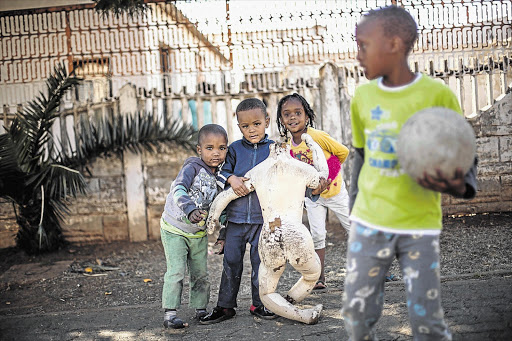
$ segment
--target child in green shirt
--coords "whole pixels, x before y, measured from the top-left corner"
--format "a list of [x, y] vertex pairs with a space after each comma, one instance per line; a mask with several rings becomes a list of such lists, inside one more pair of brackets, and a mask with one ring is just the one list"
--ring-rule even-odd
[[371, 11], [363, 17], [356, 30], [356, 38], [359, 50], [357, 58], [371, 82], [357, 88], [351, 103], [351, 119], [355, 157], [350, 191], [351, 225], [347, 255], [347, 272], [342, 313], [350, 340], [374, 340], [373, 329], [381, 314], [383, 302], [385, 276], [395, 256], [399, 261], [407, 291], [407, 303], [414, 340], [451, 340], [451, 335], [444, 320], [440, 297], [439, 237], [442, 227], [441, 192], [464, 198], [472, 198], [476, 191], [476, 165], [465, 176], [459, 168], [454, 178], [449, 178], [439, 171], [436, 178], [424, 174], [424, 179], [412, 179], [400, 169], [395, 148], [397, 138], [402, 126], [415, 112], [430, 107], [445, 107], [461, 113], [457, 98], [447, 86], [423, 74], [414, 74], [409, 68], [407, 58], [417, 37], [417, 26], [410, 14], [402, 8], [391, 6]]

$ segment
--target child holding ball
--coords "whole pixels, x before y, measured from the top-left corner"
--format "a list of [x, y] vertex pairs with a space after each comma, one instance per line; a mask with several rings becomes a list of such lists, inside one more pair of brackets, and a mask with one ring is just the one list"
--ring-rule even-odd
[[451, 335], [444, 321], [440, 292], [439, 237], [442, 227], [441, 192], [461, 198], [473, 198], [476, 192], [476, 159], [473, 167], [465, 176], [459, 168], [453, 179], [438, 170], [436, 178], [425, 174], [422, 179], [413, 179], [401, 171], [394, 146], [402, 125], [417, 111], [431, 107], [445, 107], [461, 113], [457, 98], [447, 86], [423, 74], [415, 74], [410, 71], [407, 58], [417, 38], [417, 26], [411, 15], [404, 9], [394, 6], [369, 11], [356, 27], [356, 38], [359, 50], [357, 58], [371, 82], [357, 88], [351, 103], [351, 121], [355, 153], [350, 191], [351, 225], [347, 255], [347, 273], [343, 298], [343, 315], [347, 332], [351, 340], [374, 340], [374, 327], [381, 314], [383, 302], [385, 276], [394, 258], [398, 259], [406, 286], [408, 311], [414, 340], [451, 340]]

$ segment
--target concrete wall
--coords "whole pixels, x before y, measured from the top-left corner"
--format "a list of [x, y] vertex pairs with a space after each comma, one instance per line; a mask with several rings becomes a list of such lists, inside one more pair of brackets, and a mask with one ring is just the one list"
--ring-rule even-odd
[[[114, 156], [107, 158], [98, 158], [88, 166], [92, 176], [86, 176], [89, 187], [89, 192], [87, 196], [81, 196], [71, 201], [70, 214], [63, 221], [63, 234], [66, 241], [79, 244], [86, 243], [99, 243], [123, 240], [141, 241], [151, 239], [158, 239], [160, 235], [160, 228], [159, 221], [171, 183], [177, 175], [185, 159], [195, 153], [181, 149], [163, 146], [159, 148], [156, 154], [145, 153], [141, 154], [141, 172], [138, 178], [137, 173], [127, 171], [127, 157], [119, 158]], [[0, 201], [0, 248], [15, 246], [15, 236], [18, 231], [12, 204], [5, 201]], [[141, 183], [142, 187], [136, 191], [144, 206], [129, 214], [127, 193], [133, 192], [132, 183]], [[142, 215], [145, 221], [140, 221]]]
[[[493, 212], [512, 211], [512, 88], [508, 87], [508, 93], [501, 96], [488, 109], [481, 111], [475, 116], [467, 120], [472, 124], [475, 131], [477, 147], [477, 155], [479, 160], [477, 180], [478, 184], [478, 191], [476, 197], [471, 200], [456, 199], [448, 195], [443, 195], [443, 211], [445, 215]], [[349, 118], [349, 98], [343, 84], [343, 76], [340, 72], [340, 104], [339, 109], [344, 123], [342, 137], [345, 145], [351, 146], [351, 130]], [[351, 163], [352, 154], [343, 169], [346, 182], [350, 186]]]
[[0, 248], [10, 247], [15, 245], [15, 236], [17, 232], [18, 228], [15, 217], [15, 212], [12, 204], [5, 200], [0, 198]]
[[[139, 166], [142, 173], [127, 171], [127, 158], [120, 159], [115, 157], [111, 157], [107, 159], [99, 159], [94, 162], [91, 169], [93, 176], [88, 179], [91, 185], [91, 193], [86, 197], [81, 197], [71, 205], [72, 213], [64, 222], [63, 231], [66, 240], [77, 243], [88, 242], [109, 242], [117, 240], [141, 241], [160, 238], [159, 221], [171, 183], [177, 175], [185, 159], [194, 154], [178, 148], [164, 147], [159, 148], [156, 154], [151, 154], [146, 152], [141, 155]], [[129, 197], [139, 195], [136, 212], [129, 212]], [[134, 190], [131, 183], [140, 183], [141, 188]], [[132, 154], [129, 163], [133, 166]]]
[[498, 99], [492, 107], [482, 112], [470, 121], [474, 128], [477, 139], [477, 154], [479, 159], [478, 172], [478, 190], [476, 198], [470, 201], [456, 199], [448, 196], [443, 198], [443, 206], [445, 214], [512, 211], [512, 91], [509, 87], [509, 92]]

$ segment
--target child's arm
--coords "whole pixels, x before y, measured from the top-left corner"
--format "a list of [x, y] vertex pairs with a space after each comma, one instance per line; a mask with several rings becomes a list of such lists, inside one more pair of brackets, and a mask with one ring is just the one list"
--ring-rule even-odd
[[[316, 189], [312, 189], [311, 191], [311, 195], [314, 196], [318, 196], [324, 191], [328, 188], [331, 183], [331, 180], [328, 180], [322, 177], [321, 176], [319, 185]], [[310, 198], [314, 201], [316, 201], [317, 200]], [[308, 192], [305, 193], [308, 194]]]
[[464, 175], [460, 168], [457, 169], [454, 178], [450, 178], [446, 176], [437, 168], [437, 177], [431, 176], [425, 173], [423, 178], [416, 179], [418, 183], [425, 188], [435, 191], [448, 194], [458, 198], [471, 199], [476, 195], [477, 185], [476, 179], [477, 169], [477, 158], [475, 158], [473, 165], [468, 172]]
[[364, 162], [364, 148], [354, 148], [355, 151], [354, 156], [352, 163], [352, 171], [349, 192], [349, 211], [351, 211], [358, 193], [358, 180], [360, 172]]
[[207, 211], [198, 209], [194, 209], [188, 216], [189, 221], [193, 223], [197, 223], [203, 220], [207, 217], [208, 213]]
[[[477, 187], [477, 183], [476, 179], [477, 169], [476, 169], [478, 161], [476, 157], [475, 157], [473, 165], [468, 172], [468, 173], [464, 175], [461, 169], [457, 169], [454, 178], [449, 178], [438, 169], [435, 171], [437, 172], [436, 176], [430, 176], [424, 173], [422, 179], [415, 179], [419, 184], [425, 188], [443, 193], [449, 194], [455, 197], [467, 199], [471, 199], [476, 195]], [[445, 86], [442, 92], [439, 93], [438, 106], [445, 107], [455, 111], [462, 115], [462, 111], [457, 98], [453, 92], [449, 88]]]
[[[225, 254], [224, 253], [225, 239], [217, 239], [217, 240], [214, 245], [215, 246], [219, 245], [220, 246], [218, 251], [214, 252], [219, 255]], [[221, 230], [222, 232], [222, 229]]]
[[[194, 211], [199, 211], [198, 214], [202, 215], [201, 214], [194, 202], [188, 193], [189, 190], [197, 173], [196, 169], [190, 165], [185, 165], [180, 171], [174, 182], [172, 189], [172, 197], [175, 202], [180, 209], [185, 213], [191, 222], [195, 223], [200, 221], [201, 219], [194, 221], [190, 220], [191, 216]], [[208, 212], [203, 211], [203, 214]]]
[[358, 181], [361, 169], [364, 163], [365, 156], [364, 153], [364, 147], [366, 143], [364, 133], [364, 128], [365, 126], [359, 116], [359, 108], [357, 103], [359, 102], [359, 88], [357, 88], [350, 104], [352, 136], [352, 145], [355, 151], [352, 163], [351, 175], [351, 179], [349, 191], [349, 211], [351, 212], [355, 202], [358, 192]]
[[315, 143], [316, 141], [324, 151], [325, 150], [334, 155], [338, 158], [341, 165], [345, 162], [349, 154], [349, 149], [326, 133], [324, 132], [319, 139], [315, 139]]
[[305, 192], [305, 196], [314, 202], [316, 202], [319, 198], [321, 193], [327, 189], [331, 183], [331, 180], [326, 180], [325, 178], [321, 177], [320, 179], [320, 183], [318, 187], [314, 189], [307, 187]]
[[236, 162], [236, 156], [233, 148], [228, 148], [228, 152], [224, 163], [218, 176], [217, 177], [219, 185], [225, 190], [227, 184], [231, 186], [236, 194], [240, 197], [248, 194], [249, 192], [243, 183], [248, 179], [243, 177], [239, 177], [234, 174], [234, 170]]
[[249, 180], [248, 178], [235, 176], [236, 175], [231, 175], [227, 180], [227, 182], [231, 187], [237, 196], [241, 197], [246, 195], [250, 193], [250, 192], [244, 184], [245, 181]]

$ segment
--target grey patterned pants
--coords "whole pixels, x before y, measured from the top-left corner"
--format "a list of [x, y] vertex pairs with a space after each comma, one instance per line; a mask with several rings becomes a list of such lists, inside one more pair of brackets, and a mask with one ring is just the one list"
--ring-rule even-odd
[[407, 293], [407, 307], [414, 340], [451, 340], [451, 335], [444, 321], [444, 314], [441, 305], [440, 287], [439, 236], [423, 235], [407, 235], [382, 232], [362, 225], [358, 223], [352, 223], [347, 253], [347, 276], [345, 280], [345, 290], [343, 296], [343, 307], [342, 312], [347, 332], [352, 341], [361, 340], [377, 340], [373, 328], [381, 315], [383, 305], [385, 276], [396, 255], [400, 265]]

